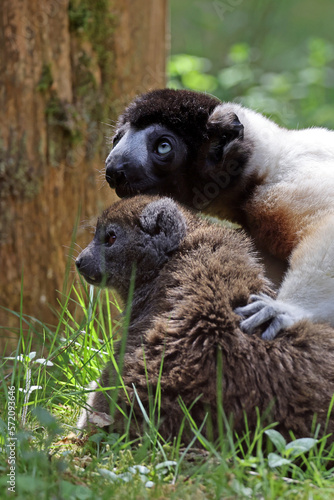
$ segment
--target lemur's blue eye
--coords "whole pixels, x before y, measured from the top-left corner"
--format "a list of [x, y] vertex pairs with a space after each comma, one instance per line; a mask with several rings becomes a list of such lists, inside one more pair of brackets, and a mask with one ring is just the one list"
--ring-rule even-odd
[[172, 149], [170, 142], [165, 139], [158, 143], [158, 144], [156, 149], [159, 155], [165, 155], [169, 153]]

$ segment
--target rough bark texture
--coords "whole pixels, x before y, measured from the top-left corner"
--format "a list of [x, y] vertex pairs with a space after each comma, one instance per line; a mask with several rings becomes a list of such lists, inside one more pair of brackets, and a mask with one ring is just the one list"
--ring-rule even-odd
[[[115, 196], [104, 183], [104, 161], [107, 151], [106, 136], [109, 132], [106, 123], [112, 124], [118, 112], [138, 93], [164, 85], [164, 77], [166, 45], [166, 0], [3, 0], [0, 21], [0, 94], [1, 112], [0, 135], [0, 256], [1, 270], [0, 305], [18, 311], [20, 303], [22, 272], [24, 277], [23, 294], [23, 312], [46, 322], [55, 322], [49, 304], [55, 306], [59, 291], [63, 289], [66, 264], [75, 221], [90, 221], [102, 208], [111, 203]], [[0, 309], [0, 326], [17, 326], [14, 316]], [[83, 246], [90, 236], [81, 223], [76, 240]], [[11, 329], [1, 330], [0, 346], [10, 337]]]

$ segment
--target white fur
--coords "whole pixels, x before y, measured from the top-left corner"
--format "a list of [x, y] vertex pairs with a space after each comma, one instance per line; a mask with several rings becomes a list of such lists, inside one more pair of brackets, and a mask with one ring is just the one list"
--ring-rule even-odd
[[[282, 128], [264, 116], [240, 105], [231, 103], [226, 103], [216, 107], [209, 120], [217, 120], [219, 115], [223, 115], [231, 111], [235, 113], [244, 127], [244, 135], [254, 143], [254, 149], [251, 160], [247, 166], [246, 175], [257, 173], [259, 177], [266, 176], [266, 183], [279, 182], [283, 180], [287, 181], [286, 175], [295, 181], [299, 176], [304, 177], [305, 174], [313, 179], [318, 177], [319, 171], [314, 171], [315, 164], [320, 169], [321, 175], [329, 176], [334, 183], [334, 132], [321, 128], [312, 128], [300, 130], [289, 130]], [[334, 201], [334, 194], [332, 190], [332, 198]]]
[[89, 393], [87, 399], [86, 406], [82, 408], [79, 417], [77, 421], [76, 428], [80, 430], [84, 429], [87, 427], [89, 420], [89, 416], [92, 410], [93, 401], [94, 395], [94, 390], [97, 389], [98, 385], [95, 381], [91, 381], [89, 385], [89, 388], [92, 392]]
[[309, 235], [304, 237], [291, 255], [290, 266], [279, 291], [278, 298], [279, 300], [292, 303], [304, 308], [307, 314], [315, 321], [321, 321], [325, 320], [329, 322], [334, 326], [334, 213], [321, 220], [313, 226], [312, 231]]
[[[282, 218], [285, 222], [287, 231], [294, 243], [289, 256], [289, 267], [279, 290], [277, 300], [261, 297], [253, 297], [253, 303], [236, 311], [241, 315], [248, 318], [242, 322], [243, 329], [250, 332], [269, 319], [274, 320], [264, 334], [264, 338], [273, 338], [281, 328], [287, 327], [303, 318], [308, 318], [314, 321], [327, 321], [334, 327], [334, 132], [320, 128], [313, 128], [302, 130], [288, 130], [280, 127], [260, 114], [232, 103], [226, 103], [216, 107], [209, 120], [217, 121], [228, 112], [234, 112], [244, 126], [244, 136], [252, 141], [254, 149], [242, 175], [242, 181], [245, 185], [250, 177], [258, 179], [259, 185], [253, 198], [249, 200], [247, 206], [252, 213], [251, 226], [252, 220], [257, 232], [264, 214], [278, 214], [282, 211]], [[275, 248], [274, 241], [262, 241], [267, 250]], [[282, 239], [282, 233], [277, 232], [277, 240]], [[256, 239], [258, 235], [250, 228], [251, 233]]]

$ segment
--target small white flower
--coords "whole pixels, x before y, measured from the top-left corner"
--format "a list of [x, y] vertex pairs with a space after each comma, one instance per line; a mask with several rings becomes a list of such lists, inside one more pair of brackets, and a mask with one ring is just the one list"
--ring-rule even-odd
[[165, 469], [167, 470], [168, 469], [172, 466], [176, 466], [177, 464], [177, 462], [173, 461], [164, 461], [166, 462], [159, 463], [155, 468], [156, 470]]
[[125, 472], [125, 473], [120, 474], [119, 473], [118, 478], [124, 481], [125, 482], [130, 482], [132, 480], [133, 476], [129, 472]]
[[[34, 385], [32, 386], [30, 386], [29, 389], [18, 388], [20, 389], [18, 390], [24, 393], [25, 394], [31, 395], [29, 394], [35, 390], [40, 389], [42, 389], [42, 386], [38, 386]], [[29, 399], [28, 397], [27, 399]]]
[[34, 385], [32, 386], [31, 386], [28, 392], [30, 393], [34, 391], [35, 390], [41, 389], [44, 387], [40, 386]]
[[145, 475], [149, 473], [149, 469], [145, 466], [141, 465], [136, 465], [129, 467], [128, 471], [132, 473], [133, 474], [137, 474], [135, 473], [139, 472], [139, 474], [143, 474]]
[[111, 471], [107, 469], [97, 469], [100, 474], [107, 479], [114, 481], [118, 479], [118, 475]]
[[131, 480], [133, 476], [129, 473], [128, 472], [121, 474], [116, 474], [113, 472], [107, 469], [97, 469], [100, 474], [107, 479], [108, 479], [113, 482], [121, 480], [122, 481], [127, 482], [131, 481]]
[[43, 364], [47, 366], [53, 366], [53, 363], [50, 361], [43, 358], [38, 358], [40, 359], [36, 359], [34, 362], [41, 364]]

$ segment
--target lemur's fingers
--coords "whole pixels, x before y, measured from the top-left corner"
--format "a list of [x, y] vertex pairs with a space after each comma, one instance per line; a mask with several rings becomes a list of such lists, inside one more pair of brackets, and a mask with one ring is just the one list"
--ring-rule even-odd
[[281, 330], [289, 327], [298, 321], [310, 317], [310, 314], [299, 307], [292, 304], [276, 300], [263, 294], [264, 295], [253, 295], [249, 298], [254, 301], [246, 306], [235, 309], [235, 312], [245, 319], [240, 324], [241, 329], [248, 334], [252, 334], [256, 328], [260, 326], [267, 321], [272, 320], [269, 326], [262, 334], [262, 338], [266, 340], [272, 340]]
[[260, 301], [256, 305], [261, 306], [259, 310], [246, 319], [240, 322], [240, 326], [243, 331], [248, 334], [252, 334], [255, 329], [267, 321], [275, 317], [276, 313], [275, 309], [272, 307], [267, 305]]
[[293, 324], [294, 320], [290, 319], [285, 315], [280, 315], [273, 319], [271, 323], [265, 331], [264, 331], [262, 335], [262, 339], [267, 340], [273, 340], [281, 330]]
[[253, 315], [261, 310], [267, 305], [266, 298], [271, 298], [269, 297], [268, 297], [263, 294], [264, 295], [251, 295], [250, 297], [251, 303], [245, 306], [239, 307], [234, 310], [234, 312], [243, 318], [246, 318]]

